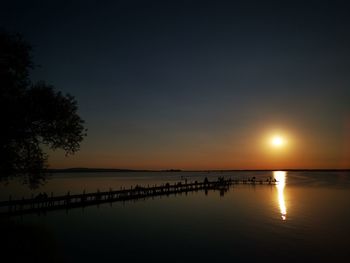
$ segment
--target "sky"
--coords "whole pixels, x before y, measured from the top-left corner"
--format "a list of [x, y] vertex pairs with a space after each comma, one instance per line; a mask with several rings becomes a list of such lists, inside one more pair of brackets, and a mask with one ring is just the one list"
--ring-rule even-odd
[[[33, 60], [38, 66], [31, 74], [33, 80], [44, 80], [63, 92], [72, 94], [78, 101], [80, 115], [86, 122], [88, 134], [81, 146], [81, 150], [73, 156], [66, 157], [63, 151], [50, 152], [49, 164], [53, 168], [82, 167], [96, 167], [146, 169], [231, 169], [350, 168], [350, 5], [345, 1], [135, 1], [12, 1], [2, 1], [0, 12], [0, 26], [9, 32], [20, 32], [33, 47]], [[269, 143], [275, 134], [281, 136], [285, 142], [282, 147], [274, 147]]]

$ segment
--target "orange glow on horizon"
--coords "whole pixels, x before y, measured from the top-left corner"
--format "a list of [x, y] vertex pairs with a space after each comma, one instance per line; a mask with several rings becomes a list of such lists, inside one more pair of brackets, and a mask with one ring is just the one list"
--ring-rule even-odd
[[344, 155], [336, 155], [338, 149], [336, 145], [321, 141], [314, 134], [296, 130], [287, 126], [282, 129], [266, 128], [252, 129], [240, 134], [231, 133], [227, 136], [215, 137], [202, 137], [195, 134], [188, 136], [183, 135], [180, 139], [161, 142], [150, 140], [143, 143], [142, 148], [136, 140], [122, 144], [113, 141], [103, 145], [92, 142], [89, 146], [83, 147], [80, 152], [67, 158], [63, 151], [49, 152], [49, 160], [50, 168], [69, 168], [74, 167], [152, 170], [178, 169], [185, 170], [242, 170], [257, 169], [274, 170], [297, 169], [346, 169], [349, 162], [339, 162], [344, 159]]

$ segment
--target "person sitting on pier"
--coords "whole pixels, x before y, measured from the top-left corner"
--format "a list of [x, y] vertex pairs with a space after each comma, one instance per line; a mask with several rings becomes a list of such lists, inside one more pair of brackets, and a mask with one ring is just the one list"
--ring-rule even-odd
[[144, 187], [137, 185], [139, 184], [137, 184], [134, 189], [135, 190], [140, 190]]
[[35, 198], [37, 200], [41, 200], [49, 198], [48, 197], [48, 196], [45, 192], [43, 193], [40, 192]]
[[223, 183], [224, 182], [224, 178], [225, 177], [222, 176], [218, 177], [218, 181], [219, 183]]

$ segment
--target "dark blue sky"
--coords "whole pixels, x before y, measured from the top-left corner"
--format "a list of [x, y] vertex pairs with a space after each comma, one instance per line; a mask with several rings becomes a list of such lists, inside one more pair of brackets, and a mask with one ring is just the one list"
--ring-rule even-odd
[[[33, 46], [33, 60], [41, 66], [33, 72], [33, 78], [46, 80], [60, 90], [71, 93], [77, 98], [81, 115], [86, 121], [89, 132], [80, 153], [68, 159], [60, 152], [53, 153], [50, 162], [55, 167], [82, 166], [148, 168], [183, 168], [187, 169], [214, 168], [322, 167], [350, 167], [349, 138], [350, 126], [350, 8], [346, 1], [3, 1], [0, 13], [0, 26], [11, 32], [20, 32]], [[290, 140], [289, 152], [272, 156], [260, 143], [274, 131], [283, 134]]]

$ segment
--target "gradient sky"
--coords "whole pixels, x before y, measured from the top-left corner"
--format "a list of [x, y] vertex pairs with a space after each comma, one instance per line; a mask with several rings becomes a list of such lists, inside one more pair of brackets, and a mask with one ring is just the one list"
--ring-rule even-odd
[[[67, 158], [61, 150], [50, 154], [50, 167], [94, 167], [160, 169], [258, 169], [291, 168], [350, 168], [350, 7], [346, 1], [101, 1], [2, 1], [0, 12], [0, 26], [11, 32], [20, 32], [33, 46], [34, 63], [41, 65], [32, 74], [34, 80], [43, 79], [58, 89], [73, 94], [79, 102], [79, 113], [86, 122], [88, 133], [79, 153]], [[266, 143], [275, 132], [284, 136], [288, 142], [282, 149], [274, 149]]]

